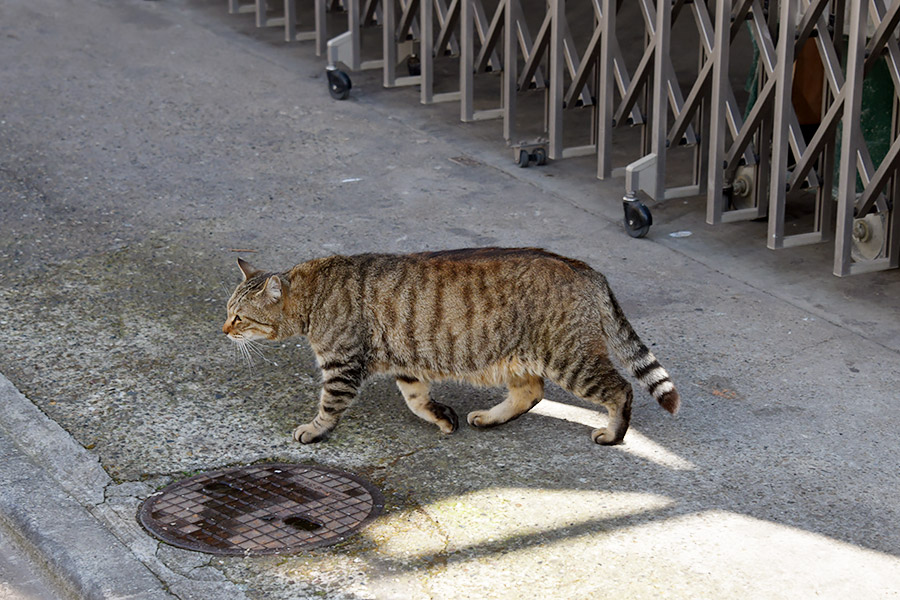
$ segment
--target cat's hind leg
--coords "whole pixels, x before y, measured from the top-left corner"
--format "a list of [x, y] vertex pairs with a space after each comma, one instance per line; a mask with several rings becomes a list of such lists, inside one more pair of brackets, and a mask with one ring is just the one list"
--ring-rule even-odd
[[453, 433], [458, 427], [458, 418], [454, 410], [449, 406], [435, 402], [430, 399], [430, 383], [411, 377], [403, 375], [396, 377], [396, 382], [410, 410], [416, 415], [426, 421], [436, 424], [444, 434]]
[[633, 399], [632, 385], [621, 376], [607, 356], [597, 356], [584, 360], [578, 361], [554, 379], [561, 387], [581, 398], [606, 407], [608, 414], [608, 427], [592, 430], [592, 439], [596, 444], [609, 445], [621, 443], [629, 426]]
[[470, 425], [477, 427], [488, 427], [505, 423], [520, 416], [535, 406], [543, 397], [544, 383], [542, 378], [537, 376], [514, 376], [507, 382], [508, 395], [502, 402], [487, 410], [472, 411], [467, 415], [467, 420]]

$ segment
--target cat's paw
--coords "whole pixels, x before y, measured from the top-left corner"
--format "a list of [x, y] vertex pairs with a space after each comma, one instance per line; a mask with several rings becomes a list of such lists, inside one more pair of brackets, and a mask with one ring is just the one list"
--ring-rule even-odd
[[319, 442], [327, 438], [328, 430], [320, 430], [311, 423], [307, 423], [296, 428], [293, 433], [293, 439], [303, 444], [309, 444]]
[[596, 444], [605, 445], [614, 445], [622, 443], [624, 436], [624, 432], [619, 437], [613, 432], [605, 428], [600, 428], [592, 431], [592, 439]]
[[434, 402], [431, 402], [431, 410], [438, 419], [437, 424], [443, 433], [450, 434], [456, 431], [459, 423], [458, 416], [452, 408], [446, 405]]
[[498, 424], [491, 416], [488, 410], [481, 410], [468, 413], [467, 418], [467, 422], [474, 427], [490, 427]]

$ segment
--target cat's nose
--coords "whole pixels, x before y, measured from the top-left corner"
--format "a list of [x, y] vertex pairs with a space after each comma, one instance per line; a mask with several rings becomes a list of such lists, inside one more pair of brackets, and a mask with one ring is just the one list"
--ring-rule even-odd
[[224, 333], [226, 334], [230, 334], [231, 330], [231, 325], [229, 321], [226, 321], [222, 328]]

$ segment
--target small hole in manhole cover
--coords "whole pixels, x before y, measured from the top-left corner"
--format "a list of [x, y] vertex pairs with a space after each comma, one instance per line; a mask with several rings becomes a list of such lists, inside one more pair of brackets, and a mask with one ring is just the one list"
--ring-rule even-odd
[[291, 516], [284, 519], [284, 523], [296, 529], [304, 531], [316, 531], [322, 528], [322, 524], [311, 520], [301, 515], [294, 515], [296, 516]]
[[223, 555], [258, 555], [286, 553], [333, 544], [344, 540], [381, 512], [384, 503], [382, 495], [373, 485], [356, 475], [319, 466], [282, 464], [263, 464], [205, 473], [174, 483], [146, 500], [138, 513], [138, 520], [151, 534], [170, 544], [191, 550]]
[[211, 494], [222, 494], [227, 493], [233, 489], [231, 485], [223, 482], [214, 482], [202, 487], [201, 491]]

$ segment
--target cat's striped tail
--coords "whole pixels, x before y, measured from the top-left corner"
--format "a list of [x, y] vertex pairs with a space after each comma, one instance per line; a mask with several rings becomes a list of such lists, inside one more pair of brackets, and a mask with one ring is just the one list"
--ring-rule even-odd
[[603, 326], [610, 346], [618, 359], [665, 410], [672, 414], [676, 414], [680, 405], [680, 397], [668, 373], [652, 353], [640, 339], [628, 321], [604, 278], [600, 300]]

